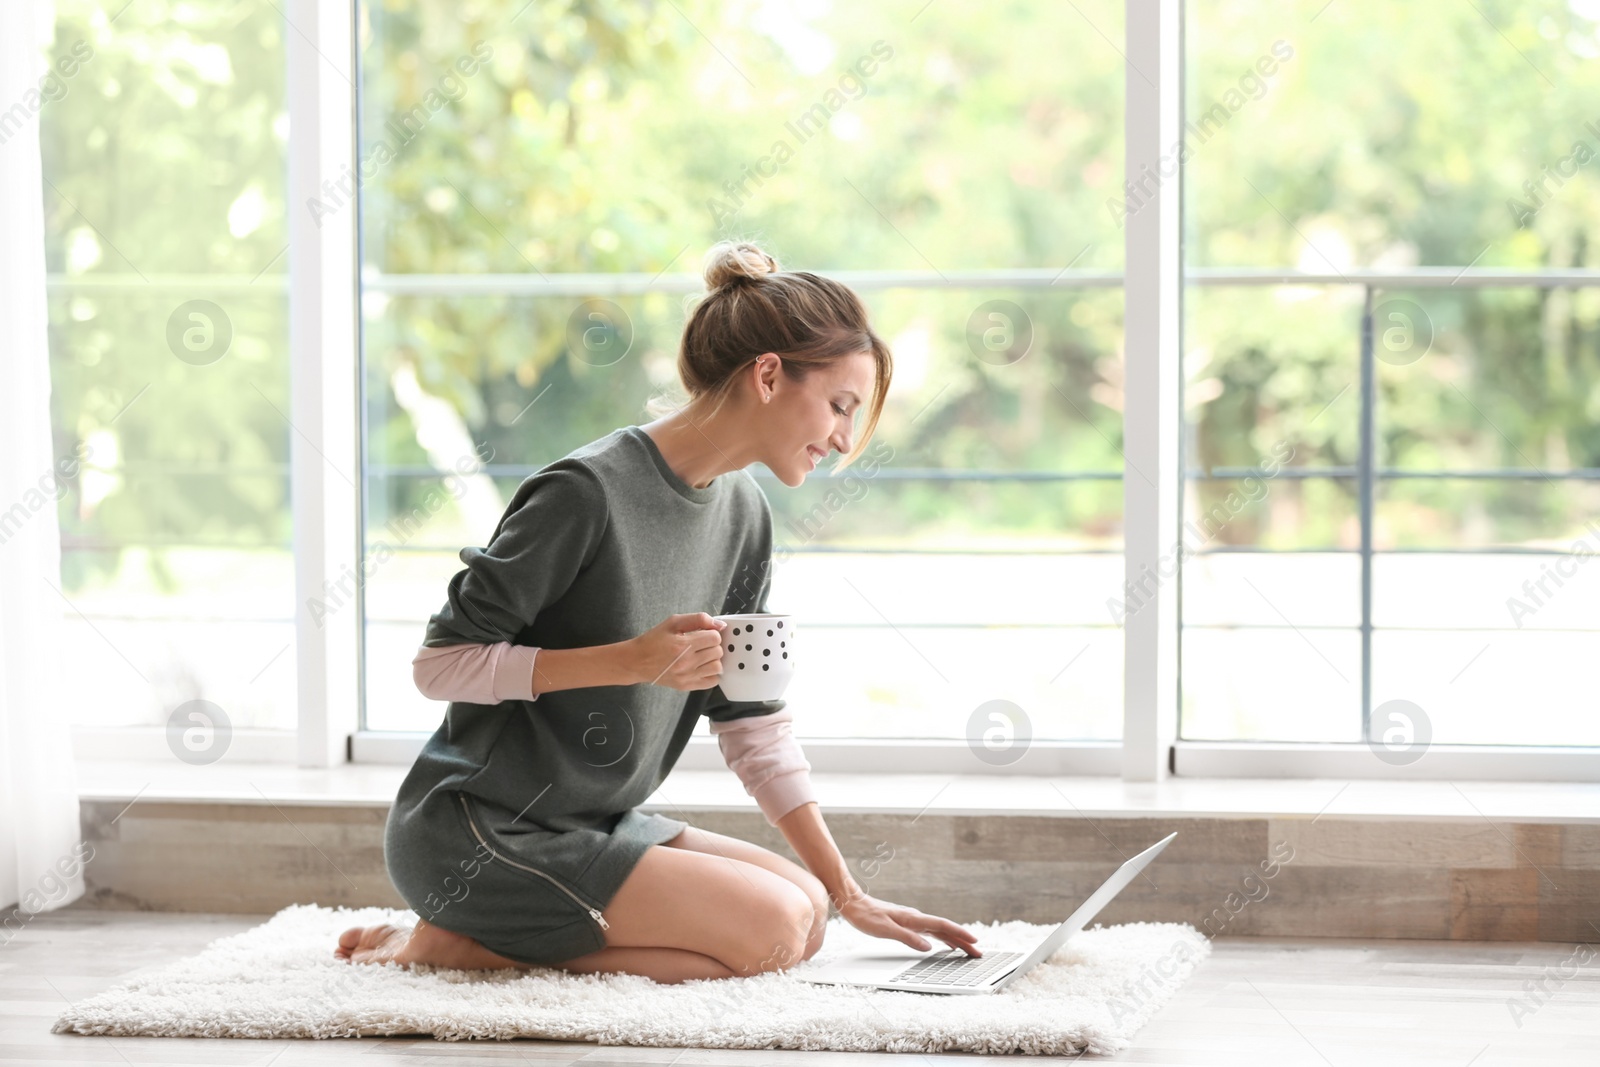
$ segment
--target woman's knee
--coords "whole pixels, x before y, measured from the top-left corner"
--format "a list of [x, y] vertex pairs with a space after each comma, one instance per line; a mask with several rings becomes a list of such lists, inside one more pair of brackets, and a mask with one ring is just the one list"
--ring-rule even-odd
[[830, 899], [825, 887], [814, 875], [807, 872], [801, 886], [809, 898], [812, 911], [812, 922], [802, 954], [801, 959], [810, 959], [820, 948], [823, 943], [830, 914]]
[[825, 887], [817, 877], [800, 865], [753, 843], [691, 826], [666, 844], [670, 848], [699, 853], [724, 859], [735, 859], [775, 874], [795, 885], [811, 899], [812, 920], [799, 959], [809, 959], [821, 946], [830, 914], [830, 901]]
[[735, 958], [721, 961], [736, 973], [746, 975], [786, 969], [809, 957], [821, 943], [817, 928], [815, 902], [807, 892], [793, 882], [775, 879], [772, 884], [756, 895], [743, 915], [744, 923]]

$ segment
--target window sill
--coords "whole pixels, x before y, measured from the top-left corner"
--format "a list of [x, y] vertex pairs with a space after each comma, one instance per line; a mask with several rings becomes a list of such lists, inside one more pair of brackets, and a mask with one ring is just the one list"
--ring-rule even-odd
[[[903, 773], [966, 775], [977, 777], [1030, 775], [1054, 777], [1109, 776], [1121, 774], [1121, 743], [1116, 741], [1032, 741], [1010, 761], [987, 766], [974, 759], [974, 747], [959, 739], [840, 738], [808, 738], [801, 741], [814, 774], [877, 774], [885, 766], [896, 766]], [[411, 765], [430, 735], [420, 733], [363, 731], [352, 736], [350, 750], [353, 762]], [[708, 733], [693, 735], [676, 763], [675, 771], [720, 772], [726, 767], [716, 738]]]
[[[1176, 778], [1158, 783], [1133, 783], [1113, 777], [1059, 777], [940, 774], [814, 773], [812, 782], [824, 812], [1082, 817], [1233, 818], [1253, 816], [1461, 821], [1496, 820], [1600, 824], [1600, 782], [1408, 781], [1354, 779]], [[171, 758], [157, 762], [79, 760], [76, 765], [80, 799], [103, 802], [220, 803], [387, 808], [409, 768], [399, 765], [349, 764], [323, 769], [300, 768], [281, 763], [219, 762], [203, 768], [176, 764]], [[732, 771], [679, 768], [643, 806], [649, 811], [757, 812]]]

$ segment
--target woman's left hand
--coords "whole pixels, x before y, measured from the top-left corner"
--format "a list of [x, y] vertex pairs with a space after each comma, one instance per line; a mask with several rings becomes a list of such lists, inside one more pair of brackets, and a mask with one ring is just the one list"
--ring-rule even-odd
[[931, 934], [951, 947], [960, 949], [970, 956], [982, 956], [975, 946], [977, 937], [948, 919], [926, 914], [916, 909], [883, 901], [858, 891], [841, 905], [836, 902], [840, 915], [856, 928], [874, 936], [897, 940], [919, 950], [930, 949], [932, 944], [922, 933]]

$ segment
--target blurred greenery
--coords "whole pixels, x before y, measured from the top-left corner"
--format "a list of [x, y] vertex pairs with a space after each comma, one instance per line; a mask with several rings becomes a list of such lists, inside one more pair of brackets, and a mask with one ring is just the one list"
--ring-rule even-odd
[[[675, 385], [674, 355], [685, 308], [680, 295], [610, 296], [625, 313], [629, 357], [601, 367], [573, 355], [568, 322], [585, 296], [389, 292], [384, 281], [411, 275], [697, 274], [702, 250], [723, 236], [755, 238], [789, 267], [824, 270], [1122, 269], [1123, 9], [1115, 0], [971, 5], [904, 0], [868, 5], [772, 0], [377, 0], [359, 5], [366, 414], [372, 525], [420, 506], [439, 479], [386, 470], [440, 465], [399, 391], [411, 378], [500, 462], [535, 468], [625, 423], [646, 421], [644, 400]], [[287, 203], [286, 25], [279, 7], [250, 0], [144, 0], [114, 12], [88, 0], [59, 0], [53, 55], [93, 51], [41, 117], [57, 454], [91, 443], [90, 469], [62, 503], [65, 579], [74, 590], [111, 577], [126, 543], [155, 549], [140, 556], [170, 588], [164, 545], [287, 547], [290, 530], [286, 255], [289, 211], [348, 211], [348, 175], [330, 174], [324, 203]], [[1550, 178], [1580, 142], [1600, 152], [1600, 4], [1592, 0], [1488, 0], [1462, 5], [1189, 0], [1186, 33], [1189, 115], [1223, 104], [1228, 116], [1186, 162], [1185, 259], [1192, 268], [1595, 267], [1599, 160]], [[1059, 286], [863, 289], [876, 323], [896, 351], [897, 377], [880, 435], [893, 445], [892, 469], [1112, 474], [1121, 471], [1122, 298], [1119, 289], [1077, 289]], [[1379, 466], [1421, 471], [1600, 468], [1600, 295], [1591, 290], [1387, 288], [1375, 300], [1408, 299], [1423, 308], [1428, 354], [1379, 366]], [[1190, 286], [1185, 296], [1186, 443], [1190, 468], [1252, 468], [1287, 442], [1294, 466], [1351, 468], [1357, 457], [1360, 286]], [[827, 544], [906, 548], [1121, 549], [1119, 482], [886, 480], [870, 505], [846, 510], [819, 535]], [[1378, 518], [1378, 544], [1406, 547], [1565, 543], [1590, 513], [1586, 494], [1525, 480], [1386, 483]], [[1218, 543], [1279, 549], [1355, 547], [1352, 478], [1285, 479], [1218, 533]], [[226, 357], [201, 365], [175, 358], [166, 336], [175, 309], [193, 298], [217, 302], [234, 332]], [[1034, 338], [1025, 358], [999, 366], [967, 348], [971, 315], [995, 297], [1023, 306]], [[781, 527], [816, 505], [830, 481], [820, 477], [800, 491], [770, 495]], [[1233, 488], [1228, 477], [1189, 482], [1187, 513], [1199, 516]], [[443, 547], [488, 536], [458, 520]], [[497, 477], [503, 499], [519, 478]]]
[[[92, 53], [41, 113], [47, 270], [60, 278], [49, 297], [56, 454], [88, 442], [90, 471], [62, 504], [64, 578], [73, 588], [116, 571], [123, 544], [286, 545], [290, 531], [286, 471], [288, 444], [287, 304], [281, 283], [286, 264], [284, 26], [271, 5], [142, 2], [117, 13], [81, 0], [61, 0], [52, 56], [86, 46]], [[178, 360], [166, 344], [168, 320], [182, 303], [195, 297], [216, 300], [232, 323], [233, 338], [225, 359], [201, 367]], [[165, 552], [155, 551], [148, 562], [165, 587], [173, 587]], [[217, 292], [209, 279], [237, 275], [245, 284]]]
[[[1121, 177], [1121, 5], [812, 4], [386, 0], [360, 7], [364, 143], [364, 205], [365, 271], [385, 274], [694, 272], [702, 249], [723, 236], [754, 236], [790, 265], [818, 269], [1120, 268], [1122, 231], [1107, 208]], [[287, 409], [284, 22], [271, 5], [142, 2], [116, 18], [85, 0], [62, 0], [54, 52], [86, 42], [94, 53], [43, 116], [50, 270], [68, 278], [119, 277], [121, 288], [53, 290], [59, 450], [91, 437], [148, 385], [115, 426], [118, 489], [65, 517], [71, 538], [281, 544], [287, 539]], [[1596, 11], [1557, 2], [1404, 12], [1357, 0], [1326, 8], [1201, 0], [1189, 5], [1190, 114], [1222, 100], [1278, 41], [1293, 52], [1187, 162], [1187, 260], [1197, 267], [1589, 266], [1599, 206], [1580, 170], [1520, 229], [1508, 202], [1581, 139], [1595, 144]], [[1034, 471], [1115, 471], [1120, 464], [1120, 302], [1113, 291], [868, 290], [876, 321], [903, 354], [888, 421], [899, 466]], [[569, 355], [566, 324], [580, 298], [373, 294], [366, 299], [370, 458], [375, 465], [429, 462], [390, 385], [402, 365], [498, 454], [536, 466], [627, 421], [643, 421], [643, 398], [672, 385], [681, 297], [625, 298], [636, 358], [597, 368]], [[1380, 370], [1381, 465], [1405, 468], [1600, 467], [1596, 293], [1510, 289], [1404, 292], [1431, 315], [1435, 339], [1423, 360]], [[1187, 342], [1192, 468], [1253, 466], [1287, 440], [1299, 466], [1355, 463], [1358, 288], [1190, 288]], [[1086, 545], [1116, 547], [1119, 494], [1045, 483], [996, 488], [978, 514], [948, 506], [959, 482], [904, 486], [910, 536], [955, 539], [1068, 528]], [[234, 323], [229, 358], [201, 368], [173, 360], [163, 340], [167, 313], [194, 294], [217, 299]], [[1029, 358], [998, 368], [974, 358], [963, 343], [968, 313], [995, 295], [1018, 301], [1034, 321]], [[1222, 533], [1222, 541], [1290, 548], [1348, 543], [1325, 524], [1282, 528], [1256, 515]], [[1505, 482], [1483, 504], [1517, 538], [1539, 535], [1517, 516], [1520, 489]], [[186, 494], [159, 491], [175, 476], [136, 472], [140, 463], [211, 465]], [[412, 508], [432, 483], [407, 477], [384, 482], [386, 507]], [[1393, 538], [1411, 543], [1422, 528], [1451, 537], [1450, 497]], [[1549, 538], [1569, 533], [1577, 516], [1551, 493], [1539, 517]], [[801, 140], [795, 122], [821, 100], [836, 111], [829, 127]], [[931, 533], [923, 519], [954, 512], [964, 527]], [[155, 286], [169, 274], [194, 276], [189, 291]], [[1201, 511], [1227, 484], [1196, 483]], [[1540, 121], [1484, 122], [1487, 107]], [[242, 284], [220, 296], [205, 281], [227, 275]], [[794, 153], [770, 174], [776, 140]], [[512, 423], [546, 385], [547, 401]]]
[[[827, 270], [1119, 266], [1120, 234], [1097, 208], [1120, 172], [1120, 58], [1106, 47], [1065, 68], [1053, 61], [1083, 28], [1083, 16], [1016, 4], [980, 12], [956, 5], [886, 4], [867, 10], [753, 3], [669, 5], [533, 3], [505, 30], [516, 5], [486, 5], [469, 14], [434, 3], [388, 2], [363, 9], [365, 156], [400, 140], [403, 121], [454, 70], [450, 101], [367, 184], [366, 264], [389, 274], [698, 271], [700, 253], [723, 236], [756, 237], [788, 266]], [[1117, 470], [1120, 301], [1115, 291], [890, 290], [865, 293], [879, 330], [895, 342], [900, 374], [885, 432], [894, 434], [895, 466], [1045, 471]], [[566, 323], [582, 297], [410, 297], [375, 301], [367, 339], [369, 424], [385, 425], [396, 416], [385, 382], [403, 365], [459, 411], [475, 436], [536, 466], [627, 421], [643, 421], [642, 399], [672, 382], [684, 304], [678, 297], [619, 298], [633, 335], [629, 359], [601, 368], [571, 357]], [[860, 509], [828, 529], [827, 540], [852, 539], [889, 519], [902, 543], [968, 544], [970, 538], [1045, 535], [1116, 547], [1120, 494], [1115, 486], [1009, 485], [982, 490], [975, 512], [959, 506], [972, 492], [956, 483], [896, 483], [889, 515]], [[1024, 361], [996, 367], [973, 358], [965, 343], [968, 316], [985, 300], [1004, 295], [1023, 306], [1036, 340]], [[799, 514], [829, 487], [819, 478], [808, 489], [774, 496], [774, 510]], [[1041, 23], [1025, 40], [980, 32], [995, 20]], [[395, 481], [384, 488], [385, 507], [409, 509], [420, 487]], [[836, 113], [827, 131], [804, 126], [802, 116], [821, 100]], [[423, 462], [402, 434], [393, 453], [374, 452], [375, 462]], [[1083, 11], [1117, 35], [1117, 6], [1102, 2]], [[523, 420], [519, 413], [543, 386], [552, 390]], [[487, 50], [487, 65], [469, 76], [462, 66]]]
[[[1565, 178], [1545, 175], [1581, 143], [1600, 153], [1600, 5], [1588, 0], [1496, 0], [1464, 5], [1393, 5], [1361, 0], [1270, 5], [1248, 0], [1191, 0], [1186, 9], [1187, 111], [1196, 117], [1245, 82], [1248, 88], [1219, 131], [1193, 139], [1185, 176], [1185, 260], [1193, 268], [1265, 267], [1325, 273], [1432, 266], [1521, 269], [1597, 267], [1600, 201], [1593, 193], [1598, 161]], [[1381, 320], [1385, 300], [1411, 300], [1423, 310], [1417, 331], [1431, 334], [1431, 349], [1400, 366], [1378, 355], [1378, 468], [1479, 471], [1512, 468], [1548, 473], [1600, 466], [1600, 298], [1594, 289], [1464, 288], [1384, 289], [1374, 297]], [[1297, 464], [1354, 465], [1358, 458], [1360, 286], [1188, 289], [1186, 330], [1192, 465], [1249, 465], [1285, 438], [1295, 444]], [[1487, 532], [1472, 519], [1459, 481], [1424, 492], [1395, 486], [1415, 506], [1381, 514], [1375, 536], [1380, 545], [1440, 546], [1570, 541], [1589, 514], [1576, 492], [1530, 493], [1526, 479], [1478, 484], [1469, 509], [1491, 523]], [[1270, 547], [1356, 546], [1322, 528], [1276, 537], [1241, 523], [1244, 539]], [[1277, 42], [1292, 52], [1267, 78], [1254, 66]], [[1538, 201], [1523, 186], [1544, 181]], [[1297, 486], [1284, 484], [1272, 492], [1293, 497]]]

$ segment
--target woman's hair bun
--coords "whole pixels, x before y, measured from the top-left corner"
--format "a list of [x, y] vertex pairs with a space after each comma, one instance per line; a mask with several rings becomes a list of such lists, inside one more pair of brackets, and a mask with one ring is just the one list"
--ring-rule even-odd
[[746, 242], [723, 241], [716, 244], [707, 252], [704, 263], [704, 281], [708, 289], [714, 290], [738, 281], [754, 279], [767, 274], [776, 272], [780, 269], [776, 260], [753, 243]]

